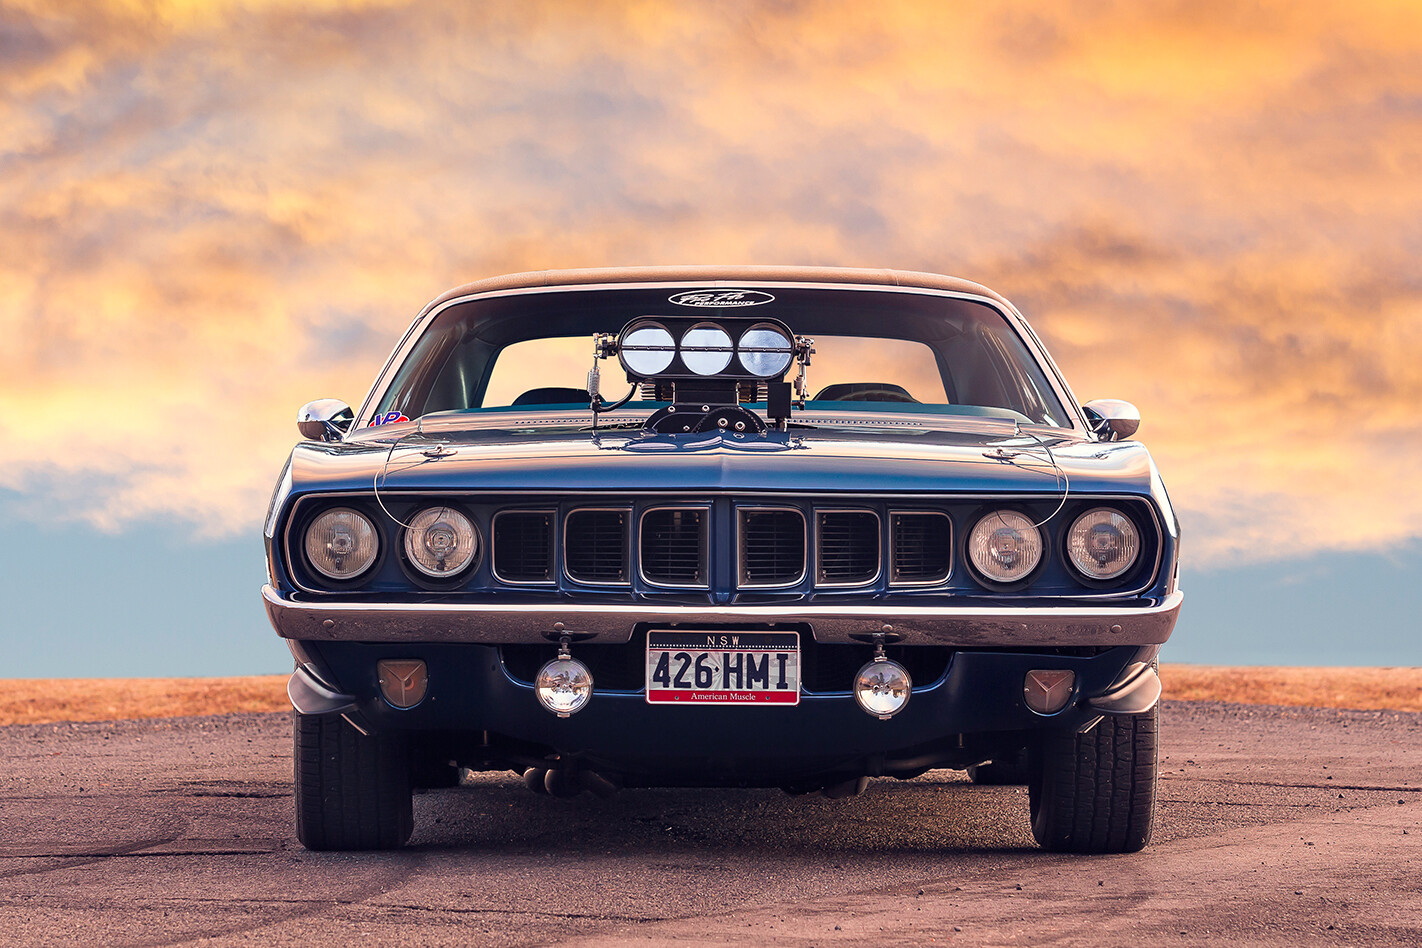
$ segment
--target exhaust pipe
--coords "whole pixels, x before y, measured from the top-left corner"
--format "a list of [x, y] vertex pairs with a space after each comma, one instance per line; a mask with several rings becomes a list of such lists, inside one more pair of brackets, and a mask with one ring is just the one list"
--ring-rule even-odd
[[615, 781], [604, 775], [591, 771], [566, 768], [531, 768], [523, 773], [525, 785], [536, 794], [565, 798], [575, 797], [587, 790], [603, 800], [614, 796], [620, 788]]
[[869, 779], [866, 775], [826, 786], [821, 790], [822, 796], [833, 800], [842, 799], [861, 794], [867, 787]]

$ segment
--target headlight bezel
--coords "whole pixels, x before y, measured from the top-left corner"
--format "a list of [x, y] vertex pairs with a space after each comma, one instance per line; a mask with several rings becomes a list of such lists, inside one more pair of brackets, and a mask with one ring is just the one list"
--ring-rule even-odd
[[[970, 525], [962, 531], [959, 552], [971, 575], [980, 585], [994, 592], [1018, 591], [1031, 585], [1043, 572], [1051, 558], [1052, 544], [1048, 533], [1043, 526], [1039, 526], [1031, 511], [1015, 504], [1001, 504], [984, 507], [971, 518]], [[997, 514], [1010, 514], [1024, 519], [1035, 531], [1039, 549], [1036, 560], [1029, 569], [1015, 578], [1004, 580], [994, 578], [979, 566], [972, 554], [973, 541], [979, 528]]]
[[[1101, 503], [1096, 503], [1080, 508], [1074, 512], [1060, 537], [1060, 553], [1072, 578], [1090, 588], [1103, 590], [1116, 589], [1129, 582], [1149, 556], [1152, 542], [1150, 531], [1145, 529], [1137, 516], [1124, 506]], [[1072, 553], [1072, 536], [1078, 524], [1085, 518], [1099, 511], [1106, 511], [1122, 518], [1136, 533], [1136, 548], [1134, 558], [1125, 568], [1110, 576], [1103, 578], [1094, 576], [1079, 567]]]
[[[442, 589], [462, 585], [478, 570], [485, 557], [488, 544], [475, 516], [460, 504], [443, 501], [418, 503], [409, 508], [409, 513], [401, 518], [405, 526], [401, 527], [396, 543], [398, 548], [400, 565], [409, 578], [424, 586]], [[410, 545], [415, 542], [413, 530], [421, 517], [428, 513], [447, 510], [468, 522], [473, 538], [473, 552], [469, 559], [458, 569], [445, 575], [432, 574], [426, 571], [411, 554]]]
[[[303, 518], [296, 546], [303, 564], [317, 584], [334, 589], [347, 589], [363, 585], [378, 571], [386, 553], [386, 539], [379, 527], [377, 520], [354, 505], [337, 503], [316, 509]], [[369, 526], [375, 546], [374, 554], [362, 568], [345, 576], [335, 575], [324, 569], [311, 554], [310, 545], [311, 534], [323, 517], [342, 512], [353, 514]]]

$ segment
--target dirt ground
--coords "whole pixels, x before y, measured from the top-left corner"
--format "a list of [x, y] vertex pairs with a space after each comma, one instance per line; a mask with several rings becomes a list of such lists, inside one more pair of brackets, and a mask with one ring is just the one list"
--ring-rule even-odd
[[127, 679], [20, 679], [0, 680], [0, 725], [82, 721], [100, 721], [197, 716], [238, 712], [262, 712], [286, 710], [290, 707], [285, 693], [286, 675], [221, 678]]
[[[134, 679], [0, 679], [0, 725], [196, 716], [244, 712], [282, 711], [289, 708], [285, 692], [286, 675], [221, 678]], [[1370, 710], [1422, 711], [1422, 667], [1362, 668], [1224, 667], [1165, 663], [1161, 668], [1166, 697], [1177, 700]]]
[[1078, 856], [1043, 852], [1033, 843], [1026, 787], [971, 784], [963, 772], [938, 770], [908, 781], [879, 777], [859, 796], [835, 800], [768, 789], [631, 789], [604, 800], [589, 793], [569, 800], [530, 793], [519, 774], [494, 772], [468, 775], [461, 786], [416, 794], [411, 844], [395, 852], [305, 852], [294, 837], [290, 715], [274, 713], [0, 727], [0, 945], [213, 946], [410, 945], [495, 948], [698, 945], [725, 948], [869, 948], [958, 945], [1054, 948], [1147, 945], [1271, 948], [1418, 948], [1422, 941], [1422, 713], [1321, 709], [1168, 700], [1163, 703], [1157, 813], [1151, 846], [1136, 856]]
[[1177, 664], [1162, 664], [1161, 671], [1165, 695], [1173, 700], [1194, 701], [1218, 701], [1247, 704], [1374, 710], [1422, 711], [1422, 667], [1359, 667], [1343, 668], [1271, 667], [1227, 667]]

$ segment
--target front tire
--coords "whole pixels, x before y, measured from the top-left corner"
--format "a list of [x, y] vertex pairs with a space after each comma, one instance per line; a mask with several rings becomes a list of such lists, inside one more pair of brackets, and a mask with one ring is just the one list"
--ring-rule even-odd
[[1157, 771], [1159, 708], [1137, 715], [1106, 715], [1087, 733], [1045, 731], [1033, 755], [1029, 796], [1033, 835], [1041, 846], [1050, 851], [1084, 853], [1123, 853], [1140, 851], [1150, 840], [1153, 825]]
[[293, 712], [296, 825], [298, 839], [309, 850], [369, 850], [398, 848], [410, 837], [413, 824], [411, 777], [408, 747], [399, 735], [382, 734], [363, 735], [338, 715], [317, 716]]

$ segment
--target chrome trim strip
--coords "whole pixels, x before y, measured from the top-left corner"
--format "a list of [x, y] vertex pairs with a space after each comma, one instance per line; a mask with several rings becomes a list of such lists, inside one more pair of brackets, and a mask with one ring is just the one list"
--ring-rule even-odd
[[[505, 585], [549, 587], [557, 584], [556, 539], [557, 515], [556, 508], [525, 508], [512, 507], [496, 511], [490, 519], [490, 567], [491, 573], [496, 581]], [[499, 518], [507, 514], [542, 514], [548, 517], [549, 541], [549, 578], [545, 580], [516, 580], [508, 579], [500, 575], [497, 568], [497, 551], [496, 547], [497, 525]]]
[[[735, 589], [777, 589], [795, 586], [803, 582], [808, 572], [810, 539], [808, 521], [802, 508], [790, 506], [778, 506], [754, 504], [735, 506], [736, 556], [736, 566]], [[800, 518], [802, 527], [802, 559], [801, 570], [795, 579], [789, 582], [748, 584], [743, 582], [745, 553], [744, 544], [743, 513], [750, 512], [775, 512], [778, 511], [793, 512]]]
[[[818, 589], [851, 588], [859, 588], [876, 584], [883, 573], [884, 551], [883, 520], [875, 510], [863, 508], [814, 507], [814, 536], [815, 570], [814, 587]], [[876, 525], [876, 570], [872, 577], [865, 581], [845, 582], [821, 582], [822, 569], [821, 524], [822, 515], [835, 513], [867, 513], [874, 517]]]
[[1145, 645], [1165, 643], [1173, 629], [1184, 595], [1178, 591], [1151, 605], [1110, 608], [1095, 605], [997, 608], [977, 606], [923, 607], [882, 602], [870, 605], [686, 605], [649, 603], [581, 604], [561, 602], [533, 605], [474, 603], [373, 604], [354, 602], [296, 602], [265, 584], [262, 595], [271, 622], [280, 636], [302, 640], [505, 644], [546, 643], [555, 623], [561, 622], [568, 631], [592, 634], [601, 642], [616, 644], [630, 641], [635, 625], [646, 623], [668, 628], [679, 623], [716, 624], [793, 624], [809, 626], [815, 642], [851, 643], [890, 627], [903, 644], [967, 647], [1026, 647]]
[[[889, 570], [888, 584], [892, 588], [916, 588], [938, 586], [948, 583], [954, 572], [956, 561], [952, 518], [942, 510], [889, 509], [888, 513], [889, 519], [889, 554], [888, 558]], [[940, 577], [929, 580], [904, 581], [895, 579], [895, 556], [897, 549], [895, 543], [894, 524], [896, 517], [907, 516], [937, 516], [946, 521], [948, 528], [948, 544], [949, 550], [947, 571]]]
[[[711, 568], [710, 545], [711, 521], [711, 504], [673, 504], [655, 506], [644, 509], [638, 519], [637, 529], [638, 575], [644, 583], [658, 588], [681, 589], [709, 589]], [[703, 512], [701, 539], [702, 570], [707, 580], [700, 584], [675, 584], [655, 581], [647, 577], [643, 567], [644, 558], [643, 525], [648, 514], [663, 510], [697, 510]]]
[[[612, 506], [608, 507], [574, 507], [565, 513], [562, 524], [562, 574], [573, 583], [585, 586], [629, 587], [633, 584], [631, 579], [632, 567], [632, 516], [633, 508], [629, 506]], [[567, 548], [568, 536], [568, 521], [574, 513], [597, 512], [604, 511], [622, 513], [626, 515], [625, 525], [624, 548], [626, 580], [610, 582], [580, 579], [573, 575], [569, 568]]]

